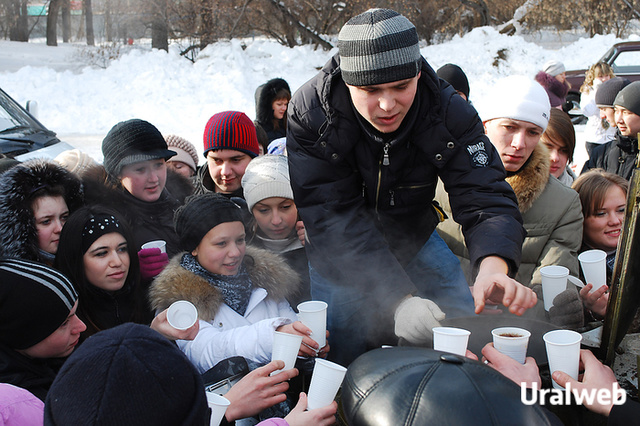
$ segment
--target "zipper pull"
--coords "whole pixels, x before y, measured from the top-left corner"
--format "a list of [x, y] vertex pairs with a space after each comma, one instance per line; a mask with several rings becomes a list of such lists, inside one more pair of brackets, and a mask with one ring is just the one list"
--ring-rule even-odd
[[394, 192], [393, 190], [389, 190], [390, 196], [390, 206], [394, 206], [395, 205], [394, 196]]
[[390, 164], [388, 150], [389, 152], [389, 144], [387, 143], [386, 142], [383, 148], [384, 153], [382, 165], [384, 166], [388, 166]]

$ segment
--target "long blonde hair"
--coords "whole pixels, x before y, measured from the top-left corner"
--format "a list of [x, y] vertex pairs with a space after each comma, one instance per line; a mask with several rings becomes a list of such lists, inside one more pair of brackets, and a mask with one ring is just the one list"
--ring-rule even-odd
[[595, 79], [600, 77], [607, 76], [611, 78], [616, 77], [611, 66], [604, 62], [598, 62], [590, 67], [588, 71], [585, 74], [585, 79], [583, 83], [580, 88], [580, 92], [585, 93], [589, 93], [593, 88], [593, 83]]

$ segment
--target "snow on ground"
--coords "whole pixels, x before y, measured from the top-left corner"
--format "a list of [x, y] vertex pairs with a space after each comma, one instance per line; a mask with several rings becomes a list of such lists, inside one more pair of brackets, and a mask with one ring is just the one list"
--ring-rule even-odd
[[[189, 139], [200, 151], [203, 128], [210, 116], [223, 110], [240, 110], [255, 118], [254, 94], [256, 87], [273, 77], [284, 77], [294, 91], [317, 72], [337, 49], [328, 52], [308, 46], [288, 48], [266, 38], [223, 40], [204, 49], [194, 63], [180, 56], [177, 46], [172, 46], [169, 52], [152, 50], [144, 44], [120, 48], [121, 55], [105, 67], [95, 66], [90, 58], [98, 57], [98, 49], [79, 44], [60, 44], [56, 47], [47, 47], [42, 40], [25, 43], [0, 40], [0, 87], [23, 105], [30, 99], [39, 102], [39, 120], [66, 141], [88, 153], [98, 160], [102, 160], [100, 145], [103, 137], [115, 123], [132, 118], [142, 118], [156, 125], [163, 134], [177, 134]], [[490, 89], [497, 79], [512, 74], [534, 75], [548, 59], [562, 60], [567, 69], [586, 68], [597, 61], [611, 45], [622, 40], [610, 35], [591, 38], [573, 37], [575, 41], [558, 43], [559, 35], [539, 33], [525, 37], [500, 35], [494, 28], [483, 27], [444, 43], [422, 47], [421, 52], [435, 70], [447, 62], [459, 64], [469, 77], [471, 89], [470, 100], [478, 106], [490, 95]], [[581, 164], [585, 158], [583, 144], [579, 143], [575, 162]], [[576, 126], [579, 140], [584, 126]], [[497, 60], [499, 50], [506, 59]], [[635, 35], [628, 40], [638, 40]]]

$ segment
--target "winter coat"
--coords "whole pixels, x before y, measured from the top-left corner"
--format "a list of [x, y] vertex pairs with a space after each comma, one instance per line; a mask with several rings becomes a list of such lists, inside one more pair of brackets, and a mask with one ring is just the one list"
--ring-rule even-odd
[[[325, 66], [318, 75], [303, 85], [294, 95], [289, 105], [287, 147], [291, 182], [297, 207], [304, 222], [308, 239], [305, 249], [311, 265], [324, 277], [340, 286], [360, 288], [372, 301], [371, 309], [391, 314], [389, 308], [417, 289], [403, 269], [425, 244], [440, 218], [432, 203], [438, 175], [446, 182], [452, 195], [456, 219], [464, 225], [474, 264], [487, 255], [498, 255], [506, 259], [513, 271], [517, 269], [524, 232], [513, 192], [504, 181], [506, 174], [498, 154], [486, 137], [478, 114], [449, 84], [439, 79], [431, 67], [424, 60], [414, 103], [398, 131], [384, 138], [356, 114], [346, 86], [341, 78], [337, 54]], [[485, 236], [493, 235], [490, 243]]]
[[540, 70], [535, 76], [535, 80], [543, 86], [549, 97], [551, 107], [561, 107], [564, 103], [570, 87], [568, 82], [562, 83], [553, 76]]
[[[538, 143], [530, 158], [520, 170], [508, 177], [507, 181], [515, 191], [527, 234], [522, 247], [522, 261], [515, 279], [524, 285], [531, 287], [542, 299], [540, 268], [549, 265], [560, 265], [568, 268], [571, 275], [579, 276], [577, 255], [582, 243], [583, 221], [582, 208], [577, 192], [561, 183], [554, 177], [549, 174], [549, 152], [544, 144]], [[448, 219], [440, 224], [438, 232], [455, 254], [460, 258], [462, 267], [470, 281], [469, 257], [459, 225]], [[437, 200], [442, 203], [446, 213], [450, 211], [446, 201], [446, 193], [439, 188]]]
[[0, 256], [11, 257], [43, 262], [45, 261], [39, 249], [38, 234], [34, 216], [29, 198], [34, 191], [44, 185], [64, 187], [65, 194], [64, 198], [70, 213], [83, 205], [83, 187], [79, 178], [56, 163], [50, 161], [37, 159], [24, 162], [13, 167], [1, 175], [0, 180]]
[[177, 300], [188, 300], [196, 306], [200, 322], [200, 329], [194, 341], [177, 341], [178, 345], [202, 374], [220, 361], [233, 356], [242, 356], [260, 363], [270, 362], [272, 349], [273, 333], [279, 326], [296, 321], [296, 316], [286, 299], [299, 290], [299, 277], [279, 256], [265, 250], [247, 247], [244, 263], [254, 287], [245, 314], [241, 315], [225, 304], [220, 290], [201, 277], [183, 268], [180, 264], [183, 254], [176, 255], [164, 270], [155, 279], [150, 290], [150, 300], [152, 307], [158, 311], [164, 310]]
[[97, 170], [92, 170], [84, 176], [83, 180], [86, 191], [86, 201], [88, 205], [106, 205], [116, 210], [126, 219], [132, 230], [136, 250], [139, 251], [144, 243], [158, 239], [166, 241], [167, 253], [170, 257], [180, 252], [179, 239], [174, 229], [173, 220], [173, 213], [191, 193], [193, 189], [189, 179], [167, 168], [167, 183], [159, 199], [153, 202], [146, 202], [138, 199], [123, 188], [103, 178]]
[[573, 183], [577, 177], [571, 168], [567, 165], [558, 180], [566, 186], [571, 187]]
[[600, 110], [595, 101], [595, 96], [599, 85], [601, 84], [599, 80], [594, 80], [594, 86], [587, 92], [582, 93], [580, 101], [580, 107], [584, 116], [588, 118], [584, 131], [585, 141], [596, 144], [601, 144], [612, 140], [615, 136], [616, 132], [616, 128], [609, 125], [609, 123], [600, 118]]
[[256, 111], [256, 120], [261, 127], [265, 130], [269, 142], [286, 136], [286, 118], [279, 120], [279, 128], [275, 131], [273, 121], [273, 110], [272, 105], [275, 99], [275, 94], [282, 89], [285, 89], [291, 93], [288, 83], [284, 79], [278, 78], [274, 78], [257, 88], [255, 93]]
[[638, 151], [637, 146], [638, 142], [635, 138], [623, 136], [618, 132], [613, 140], [594, 148], [589, 158], [584, 164], [581, 174], [591, 169], [597, 168], [601, 168], [608, 172], [616, 174], [628, 180], [630, 180], [633, 171], [635, 167], [635, 161]]
[[44, 404], [45, 403], [26, 390], [19, 387], [4, 383], [0, 383], [0, 425], [7, 426], [43, 426]]

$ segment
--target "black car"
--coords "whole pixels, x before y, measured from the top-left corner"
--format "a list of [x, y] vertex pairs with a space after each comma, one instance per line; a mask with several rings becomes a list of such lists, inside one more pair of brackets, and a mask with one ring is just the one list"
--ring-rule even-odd
[[31, 157], [40, 156], [53, 158], [58, 153], [74, 147], [60, 141], [54, 132], [48, 129], [43, 125], [31, 114], [0, 88], [0, 156], [15, 158], [21, 161]]

